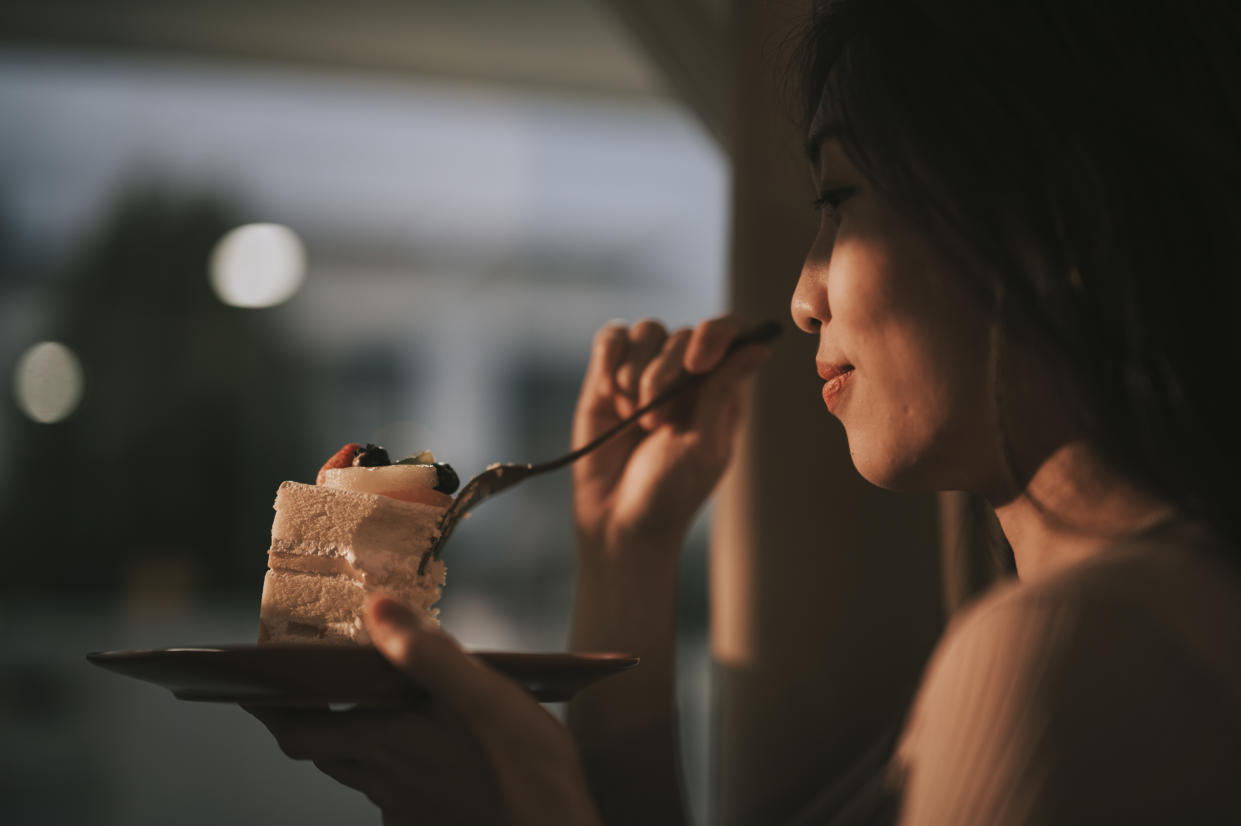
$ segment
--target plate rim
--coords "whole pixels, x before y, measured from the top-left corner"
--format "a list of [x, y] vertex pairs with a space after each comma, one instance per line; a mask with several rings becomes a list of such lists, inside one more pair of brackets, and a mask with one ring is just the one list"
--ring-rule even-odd
[[[86, 653], [86, 660], [104, 670], [169, 690], [178, 700], [204, 702], [279, 705], [361, 705], [373, 707], [400, 707], [427, 698], [425, 690], [406, 677], [372, 645], [274, 644], [247, 643], [218, 646], [181, 646], [165, 648], [105, 650]], [[522, 686], [539, 702], [564, 702], [599, 680], [630, 670], [641, 663], [638, 656], [621, 652], [573, 652], [469, 650], [490, 667]], [[305, 673], [317, 667], [335, 668], [334, 658], [341, 666], [356, 665], [360, 685], [351, 686], [330, 680], [324, 687], [307, 687]], [[214, 680], [223, 675], [223, 686]], [[187, 681], [186, 671], [196, 675]]]
[[[173, 655], [206, 655], [270, 653], [280, 656], [338, 655], [345, 657], [377, 657], [387, 661], [374, 645], [329, 645], [309, 643], [250, 643], [242, 644], [176, 646], [162, 648], [112, 649], [85, 653], [86, 659], [92, 663]], [[508, 661], [525, 661], [551, 664], [565, 662], [581, 665], [596, 665], [609, 668], [633, 667], [641, 663], [641, 658], [634, 654], [615, 651], [536, 651], [486, 649], [465, 649], [467, 653], [489, 662]]]

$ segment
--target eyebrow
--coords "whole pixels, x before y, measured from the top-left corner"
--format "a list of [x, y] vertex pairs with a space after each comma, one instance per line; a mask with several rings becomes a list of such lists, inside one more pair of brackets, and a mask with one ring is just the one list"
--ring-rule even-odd
[[825, 119], [812, 124], [804, 145], [804, 150], [810, 163], [817, 168], [819, 161], [820, 151], [824, 143], [832, 139], [839, 137], [842, 132], [842, 126], [838, 121]]

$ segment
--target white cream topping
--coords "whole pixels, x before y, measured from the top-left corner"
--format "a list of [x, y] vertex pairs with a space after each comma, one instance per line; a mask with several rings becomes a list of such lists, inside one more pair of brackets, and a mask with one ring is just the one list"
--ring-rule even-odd
[[402, 466], [398, 464], [378, 467], [352, 467], [328, 469], [324, 473], [324, 486], [339, 489], [365, 493], [383, 494], [392, 491], [421, 487], [434, 489], [439, 482], [437, 469], [432, 465], [411, 464]]

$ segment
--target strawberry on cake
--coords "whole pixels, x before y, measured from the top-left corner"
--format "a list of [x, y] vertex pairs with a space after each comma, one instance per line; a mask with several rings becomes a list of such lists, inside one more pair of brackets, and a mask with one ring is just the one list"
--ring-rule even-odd
[[369, 642], [361, 616], [367, 591], [381, 590], [434, 619], [446, 572], [442, 560], [432, 558], [421, 575], [418, 571], [420, 561], [436, 535], [439, 521], [459, 483], [454, 470], [425, 451], [392, 464], [383, 447], [350, 443], [341, 448], [320, 470], [314, 485], [285, 481], [278, 490], [260, 612], [259, 643], [311, 642], [364, 644]]

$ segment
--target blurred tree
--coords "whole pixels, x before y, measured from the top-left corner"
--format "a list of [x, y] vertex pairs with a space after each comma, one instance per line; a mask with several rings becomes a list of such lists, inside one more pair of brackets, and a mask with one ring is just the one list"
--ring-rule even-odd
[[303, 366], [270, 323], [280, 309], [250, 310], [227, 307], [216, 298], [208, 283], [207, 266], [212, 247], [225, 232], [241, 223], [240, 209], [221, 196], [179, 193], [155, 183], [127, 186], [96, 233], [85, 243], [69, 278], [59, 280], [53, 337], [69, 346], [82, 361], [86, 390], [79, 408], [63, 422], [42, 425], [22, 418], [15, 430], [13, 493], [0, 515], [0, 527], [12, 552], [0, 592], [111, 592], [136, 582], [150, 589], [222, 588], [259, 590], [275, 487], [306, 460], [300, 400], [304, 392]]

